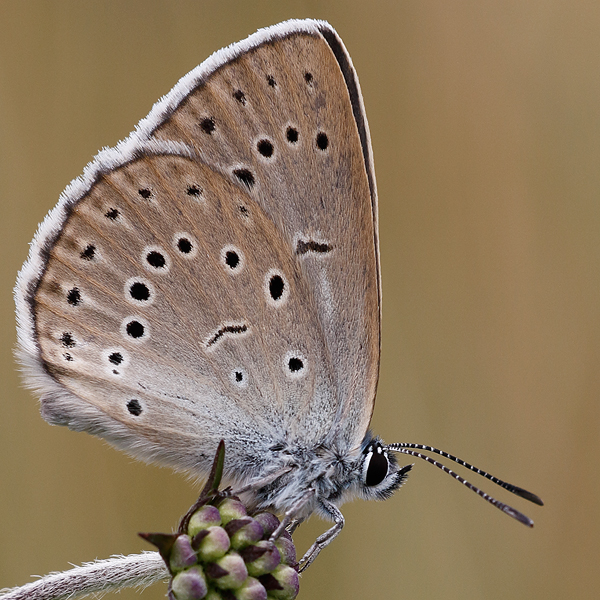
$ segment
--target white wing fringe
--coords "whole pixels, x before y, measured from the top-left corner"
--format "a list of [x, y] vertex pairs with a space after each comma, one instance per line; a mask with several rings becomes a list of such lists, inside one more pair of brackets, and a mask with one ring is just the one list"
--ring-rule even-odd
[[166, 580], [170, 577], [165, 564], [158, 552], [145, 552], [141, 554], [125, 556], [114, 556], [108, 559], [93, 561], [63, 572], [54, 572], [42, 577], [38, 580], [19, 587], [0, 589], [0, 600], [71, 600], [93, 594], [100, 595], [112, 591], [117, 591], [127, 587], [135, 587], [144, 588], [160, 581]]

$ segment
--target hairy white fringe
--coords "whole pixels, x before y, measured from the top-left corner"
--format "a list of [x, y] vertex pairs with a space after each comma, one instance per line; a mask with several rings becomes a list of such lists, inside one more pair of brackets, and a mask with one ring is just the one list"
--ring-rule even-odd
[[164, 561], [158, 553], [149, 551], [141, 554], [124, 556], [114, 556], [108, 559], [93, 561], [63, 572], [50, 573], [36, 581], [14, 588], [0, 590], [0, 600], [71, 600], [93, 594], [100, 595], [112, 591], [118, 591], [127, 587], [135, 587], [144, 588], [170, 577]]

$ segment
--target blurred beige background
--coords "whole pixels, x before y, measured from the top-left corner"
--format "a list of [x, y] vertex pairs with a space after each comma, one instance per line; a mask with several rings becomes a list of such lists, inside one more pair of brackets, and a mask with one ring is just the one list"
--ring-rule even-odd
[[[530, 531], [499, 512], [429, 465], [417, 463], [407, 485], [387, 502], [346, 504], [347, 527], [302, 579], [300, 598], [519, 599], [596, 598], [600, 584], [600, 487], [597, 464], [600, 424], [600, 2], [558, 0], [466, 2], [390, 0], [386, 1], [272, 2], [225, 1], [47, 2], [1, 2], [0, 7], [0, 192], [2, 397], [0, 407], [0, 587], [25, 583], [30, 577], [114, 553], [131, 553], [149, 547], [135, 535], [140, 531], [169, 531], [194, 499], [198, 490], [170, 471], [135, 462], [93, 437], [44, 424], [31, 394], [21, 388], [11, 353], [15, 338], [11, 289], [38, 223], [99, 148], [121, 140], [177, 80], [215, 50], [263, 27], [294, 16], [329, 19], [344, 39], [360, 76], [371, 128], [379, 187], [384, 301], [381, 376], [373, 427], [386, 440], [434, 444], [541, 495], [547, 505], [541, 509], [473, 478], [473, 482], [532, 516], [537, 526]], [[298, 531], [296, 542], [302, 552], [327, 525], [316, 518]], [[165, 585], [146, 590], [143, 599], [163, 598]], [[117, 597], [123, 600], [139, 596], [129, 591]]]

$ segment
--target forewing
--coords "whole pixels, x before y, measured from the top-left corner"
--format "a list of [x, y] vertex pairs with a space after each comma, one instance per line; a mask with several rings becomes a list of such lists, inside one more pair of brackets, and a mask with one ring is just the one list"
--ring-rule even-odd
[[[323, 338], [330, 359], [318, 368], [333, 368], [334, 396], [330, 401], [337, 405], [336, 421], [325, 423], [332, 435], [354, 445], [362, 440], [372, 413], [379, 367], [379, 279], [376, 193], [368, 129], [358, 82], [348, 54], [334, 31], [325, 23], [317, 23], [313, 31], [273, 32], [271, 39], [225, 63], [216, 73], [197, 81], [195, 88], [153, 132], [155, 139], [185, 141], [209, 164], [234, 181], [242, 174], [251, 177], [250, 193], [280, 231], [288, 254], [294, 257], [306, 279], [318, 320], [318, 329], [306, 334]], [[311, 398], [312, 427], [319, 436], [322, 428], [318, 426], [318, 398]]]

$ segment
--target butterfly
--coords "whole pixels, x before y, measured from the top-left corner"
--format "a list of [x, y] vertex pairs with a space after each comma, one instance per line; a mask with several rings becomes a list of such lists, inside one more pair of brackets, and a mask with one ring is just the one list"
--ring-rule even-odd
[[448, 457], [522, 497], [540, 504], [538, 496], [502, 481], [445, 452], [421, 444], [386, 444], [368, 430], [377, 388], [381, 332], [381, 290], [378, 239], [377, 193], [370, 136], [358, 78], [342, 40], [328, 22], [296, 19], [270, 27], [220, 51], [182, 78], [125, 140], [99, 154], [68, 187], [40, 227], [16, 285], [19, 355], [28, 384], [40, 395], [42, 416], [49, 422], [97, 435], [140, 459], [165, 464], [200, 477], [207, 476], [219, 440], [226, 444], [225, 475], [252, 510], [272, 509], [284, 515], [281, 526], [292, 529], [315, 512], [335, 523], [310, 548], [299, 564], [305, 569], [340, 532], [345, 522], [339, 507], [349, 498], [386, 499], [403, 484], [412, 465], [399, 466], [394, 453], [411, 454], [436, 465], [524, 524], [533, 524], [527, 516], [491, 498], [421, 451], [426, 450]]

